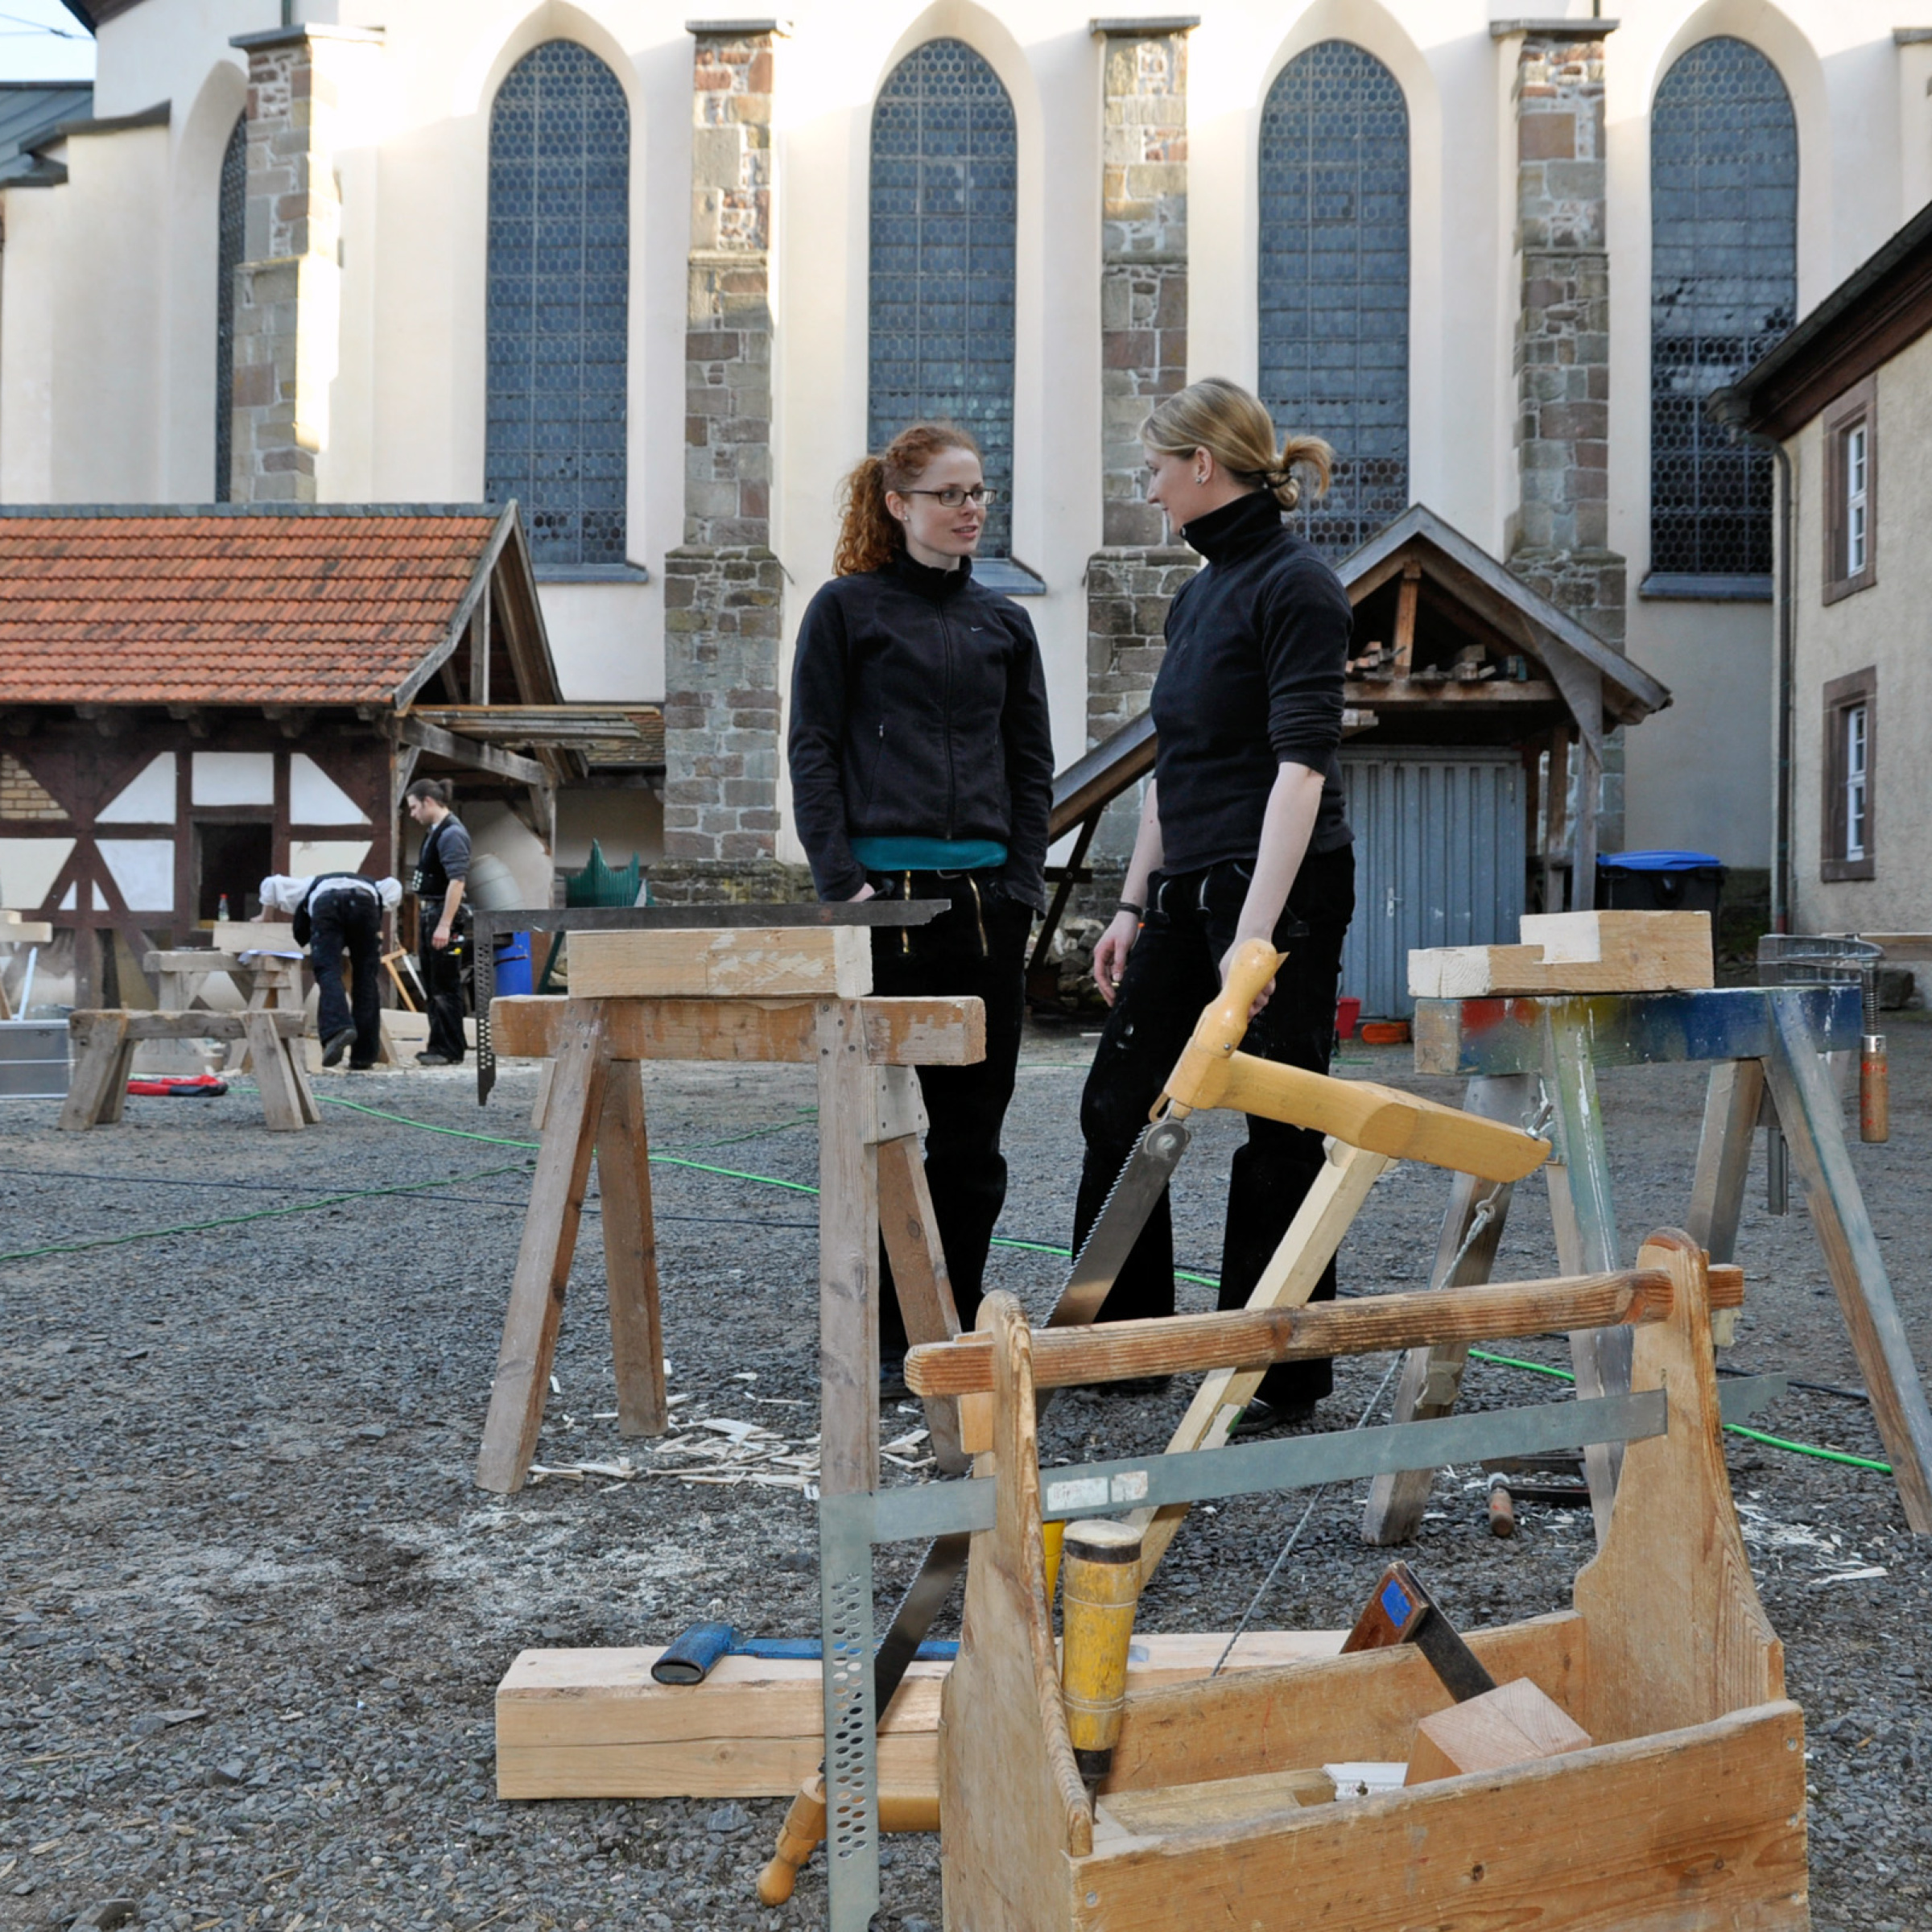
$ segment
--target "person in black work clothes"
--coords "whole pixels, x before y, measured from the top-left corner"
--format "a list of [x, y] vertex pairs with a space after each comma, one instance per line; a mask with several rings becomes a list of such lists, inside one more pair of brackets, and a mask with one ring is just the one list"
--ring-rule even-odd
[[[335, 1067], [352, 1045], [351, 1071], [368, 1070], [379, 1057], [382, 921], [386, 912], [400, 904], [402, 888], [393, 877], [372, 881], [358, 873], [339, 873], [310, 877], [272, 875], [261, 882], [262, 906], [293, 914], [292, 936], [297, 943], [308, 947], [318, 991], [318, 1030], [324, 1067]], [[345, 950], [350, 957], [353, 1001], [344, 985], [341, 963]]]
[[[928, 1121], [925, 1172], [960, 1322], [971, 1328], [1007, 1178], [1000, 1133], [1014, 1084], [1023, 1018], [1025, 953], [1034, 911], [1042, 910], [1053, 762], [1044, 675], [1031, 621], [1018, 605], [973, 581], [971, 561], [985, 525], [986, 496], [979, 450], [964, 431], [927, 423], [906, 429], [848, 477], [833, 580], [819, 590], [805, 613], [795, 662], [788, 750], [796, 823], [820, 900], [944, 899], [949, 908], [927, 926], [873, 929], [874, 991], [889, 996], [978, 996], [985, 1007], [986, 1057], [978, 1065], [918, 1068]], [[882, 1389], [898, 1393], [906, 1335], [888, 1270], [880, 1318]]]
[[[1329, 1067], [1342, 946], [1354, 904], [1353, 857], [1337, 761], [1352, 606], [1335, 572], [1282, 521], [1298, 502], [1302, 468], [1325, 488], [1332, 452], [1315, 438], [1292, 439], [1278, 450], [1272, 421], [1257, 398], [1232, 382], [1209, 378], [1162, 401], [1141, 429], [1150, 473], [1147, 493], [1207, 564], [1174, 598], [1166, 622], [1166, 651], [1150, 700], [1159, 749], [1119, 908], [1093, 956], [1096, 983], [1111, 1009], [1082, 1098], [1085, 1155], [1076, 1208], [1075, 1245], [1083, 1243], [1201, 1011], [1218, 992], [1236, 945], [1261, 937], [1286, 956], [1243, 1042], [1245, 1053], [1324, 1073]], [[1233, 1158], [1221, 1258], [1219, 1307], [1242, 1307], [1323, 1163], [1322, 1135], [1249, 1116], [1247, 1144]], [[1163, 1316], [1175, 1310], [1171, 1221], [1163, 1196], [1108, 1298], [1101, 1319]], [[1269, 1372], [1236, 1432], [1250, 1433], [1305, 1417], [1333, 1385], [1330, 1363], [1279, 1364]], [[1326, 1299], [1335, 1292], [1332, 1261], [1314, 1294]]]
[[470, 862], [471, 843], [466, 829], [448, 809], [454, 788], [449, 781], [422, 778], [411, 782], [406, 792], [407, 810], [423, 832], [417, 860], [415, 889], [419, 896], [418, 957], [428, 1006], [429, 1029], [426, 1051], [416, 1055], [418, 1063], [429, 1067], [461, 1064], [465, 1052], [460, 970], [452, 941]]

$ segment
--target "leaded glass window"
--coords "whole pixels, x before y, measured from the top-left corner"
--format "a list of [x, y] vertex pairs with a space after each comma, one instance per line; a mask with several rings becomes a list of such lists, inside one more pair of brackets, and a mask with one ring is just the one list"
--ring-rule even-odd
[[988, 485], [1000, 498], [989, 510], [980, 551], [991, 558], [1009, 555], [1011, 519], [1017, 136], [1013, 105], [988, 62], [960, 40], [939, 38], [915, 48], [887, 80], [876, 102], [873, 123], [870, 196], [869, 441], [875, 451], [916, 419], [952, 420], [969, 430], [980, 445]]
[[1795, 320], [1798, 151], [1795, 118], [1788, 94], [1769, 60], [1736, 38], [1716, 37], [1693, 46], [1673, 65], [1658, 88], [1652, 111], [1651, 572], [1666, 575], [1769, 576], [1772, 568], [1771, 457], [1733, 442], [1706, 411], [1709, 396], [1736, 380], [1784, 336]]
[[218, 187], [217, 367], [215, 391], [215, 467], [213, 501], [222, 503], [231, 500], [235, 284], [244, 250], [246, 183], [247, 122], [246, 115], [238, 118], [224, 151]]
[[630, 126], [627, 103], [616, 75], [590, 51], [569, 40], [543, 43], [515, 65], [497, 93], [491, 114], [489, 196], [485, 493], [491, 502], [519, 502], [539, 568], [622, 565], [626, 560], [626, 378]]
[[1348, 554], [1408, 507], [1409, 135], [1405, 98], [1392, 72], [1363, 48], [1339, 39], [1311, 46], [1283, 68], [1264, 103], [1260, 144], [1260, 394], [1281, 433], [1315, 433], [1333, 444], [1338, 458], [1330, 491], [1297, 519], [1309, 539], [1333, 556]]

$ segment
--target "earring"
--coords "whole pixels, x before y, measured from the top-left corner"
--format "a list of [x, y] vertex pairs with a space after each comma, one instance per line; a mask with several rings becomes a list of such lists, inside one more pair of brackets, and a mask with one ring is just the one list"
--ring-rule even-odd
[[1195, 477], [1197, 485], [1204, 485], [1207, 479], [1204, 473], [1197, 472]]

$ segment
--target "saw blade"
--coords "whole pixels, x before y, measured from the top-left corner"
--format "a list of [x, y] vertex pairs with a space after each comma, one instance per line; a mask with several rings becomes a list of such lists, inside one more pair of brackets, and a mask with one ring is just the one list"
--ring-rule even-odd
[[[1068, 1273], [1046, 1327], [1082, 1325], [1093, 1322], [1191, 1140], [1190, 1130], [1179, 1118], [1163, 1118], [1149, 1125], [1117, 1178]], [[929, 1546], [874, 1657], [874, 1722], [881, 1721], [914, 1657], [967, 1564], [971, 1534], [963, 1532], [938, 1538]], [[1043, 1414], [1057, 1391], [1047, 1389], [1036, 1393], [1036, 1414]]]

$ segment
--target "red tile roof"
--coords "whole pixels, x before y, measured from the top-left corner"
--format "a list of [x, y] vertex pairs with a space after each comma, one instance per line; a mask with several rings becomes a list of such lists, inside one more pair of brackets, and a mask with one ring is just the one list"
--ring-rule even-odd
[[444, 639], [498, 522], [490, 513], [117, 514], [110, 509], [96, 514], [0, 515], [0, 704], [349, 704], [387, 702]]

